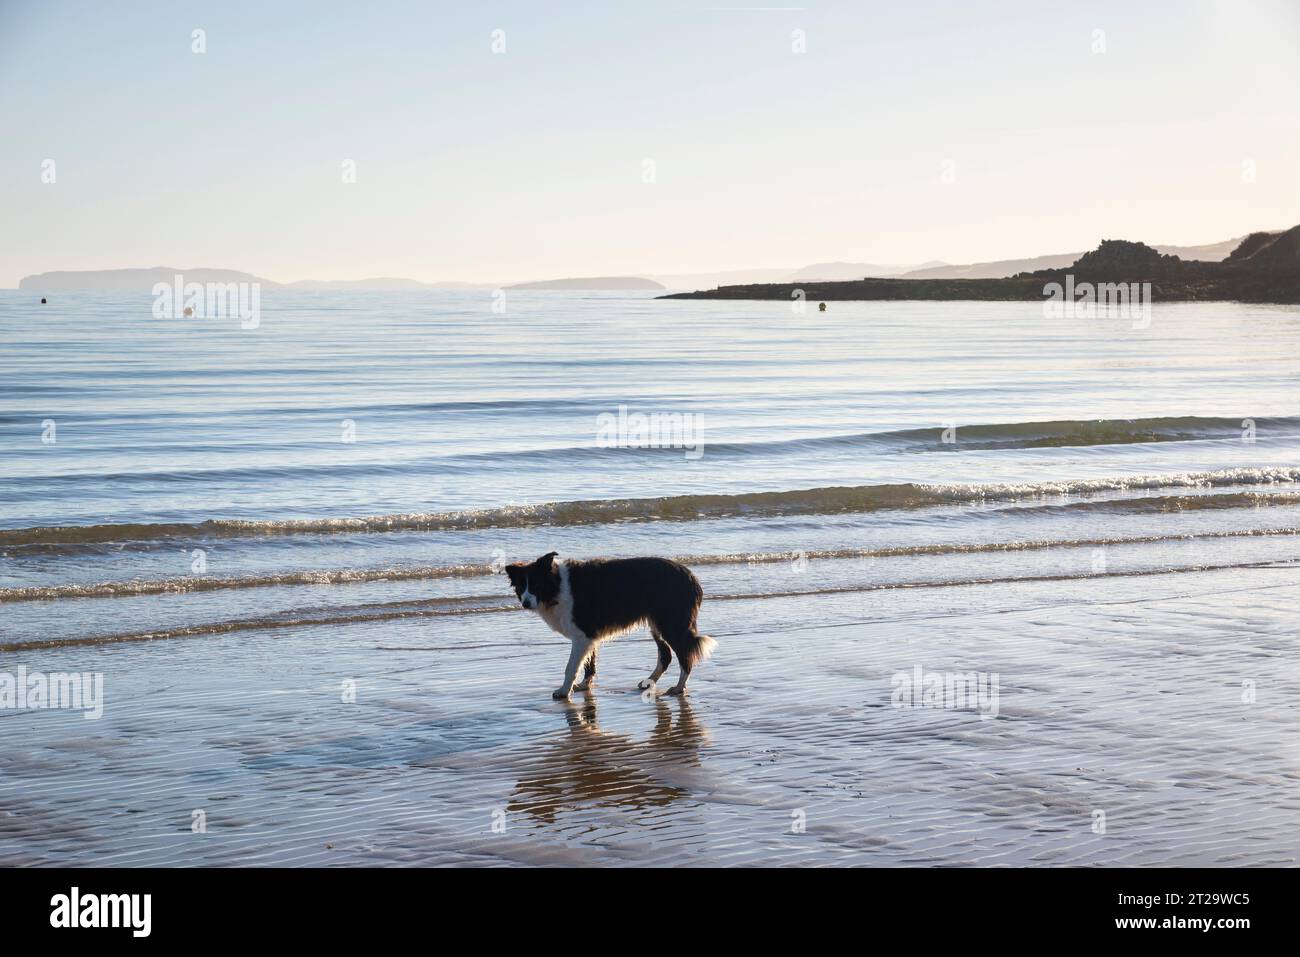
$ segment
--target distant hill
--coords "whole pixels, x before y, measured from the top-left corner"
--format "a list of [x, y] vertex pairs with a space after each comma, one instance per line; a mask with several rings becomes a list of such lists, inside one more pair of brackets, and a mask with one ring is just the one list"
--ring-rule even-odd
[[653, 280], [639, 277], [590, 277], [586, 278], [570, 278], [530, 282], [511, 285], [505, 288], [522, 290], [665, 290], [665, 286]]
[[304, 280], [283, 284], [282, 288], [307, 291], [414, 291], [434, 289], [473, 289], [494, 288], [493, 284], [442, 281], [430, 283], [404, 278], [370, 278], [357, 280]]
[[775, 282], [785, 280], [790, 274], [790, 269], [784, 267], [772, 268], [737, 269], [683, 274], [652, 274], [647, 277], [659, 282], [670, 289], [694, 289], [729, 284]]
[[920, 264], [887, 265], [864, 263], [838, 262], [820, 263], [809, 265], [793, 272], [786, 279], [793, 282], [806, 281], [830, 281], [859, 279], [869, 277], [890, 277], [925, 269], [945, 267], [949, 265], [938, 260]]
[[850, 262], [834, 262], [818, 263], [794, 269], [787, 267], [727, 270], [684, 274], [654, 274], [649, 277], [672, 289], [698, 289], [725, 285], [779, 282], [795, 282], [857, 279], [869, 276], [892, 276], [923, 268], [937, 267], [946, 265], [938, 260], [919, 264], [886, 265]]
[[308, 291], [361, 291], [416, 290], [428, 287], [427, 285], [415, 280], [400, 278], [378, 278], [374, 279], [350, 280], [304, 280], [285, 284], [285, 288]]
[[903, 274], [901, 278], [912, 279], [987, 279], [1004, 278], [1025, 272], [1070, 266], [1082, 253], [1068, 253], [1039, 256], [1025, 259], [995, 261], [961, 265], [949, 265], [920, 269]]
[[1219, 262], [1224, 260], [1244, 241], [1244, 237], [1237, 237], [1216, 243], [1197, 246], [1155, 245], [1155, 249], [1162, 254], [1177, 256], [1185, 260], [1192, 260], [1204, 262]]
[[148, 293], [157, 282], [173, 283], [177, 275], [183, 275], [186, 282], [212, 283], [260, 283], [263, 288], [278, 288], [278, 283], [247, 273], [233, 270], [203, 268], [181, 269], [170, 267], [152, 267], [148, 268], [93, 271], [64, 271], [50, 272], [24, 277], [19, 282], [19, 290], [50, 291], [128, 290]]

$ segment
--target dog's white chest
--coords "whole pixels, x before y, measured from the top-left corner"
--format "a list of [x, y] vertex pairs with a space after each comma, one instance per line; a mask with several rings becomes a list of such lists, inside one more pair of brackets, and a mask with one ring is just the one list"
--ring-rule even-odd
[[572, 622], [571, 607], [566, 615], [558, 602], [554, 607], [539, 607], [537, 611], [549, 628], [559, 634], [572, 638], [577, 626]]
[[557, 562], [560, 581], [560, 587], [555, 604], [550, 606], [541, 606], [536, 610], [551, 630], [571, 640], [582, 640], [587, 637], [576, 624], [573, 617], [573, 597], [569, 577], [569, 569], [561, 562]]

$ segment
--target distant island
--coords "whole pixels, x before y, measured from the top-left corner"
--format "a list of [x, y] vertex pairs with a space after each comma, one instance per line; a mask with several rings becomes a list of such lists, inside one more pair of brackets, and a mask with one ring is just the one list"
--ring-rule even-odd
[[516, 290], [631, 290], [662, 291], [669, 288], [651, 279], [625, 276], [560, 279], [512, 284], [482, 284], [448, 281], [429, 283], [406, 278], [374, 278], [355, 280], [306, 280], [282, 283], [242, 271], [207, 268], [157, 267], [86, 271], [54, 271], [23, 277], [17, 288], [29, 291], [132, 291], [148, 293], [156, 283], [172, 284], [177, 275], [183, 275], [187, 282], [206, 283], [258, 283], [263, 290], [333, 291], [405, 291], [506, 288]]
[[184, 270], [161, 266], [157, 267], [87, 271], [56, 271], [23, 277], [18, 284], [19, 290], [42, 291], [105, 291], [118, 290], [148, 293], [155, 283], [172, 284], [177, 274], [183, 274], [187, 281], [203, 283], [259, 283], [266, 288], [276, 288], [278, 284], [248, 273], [233, 270], [204, 268]]
[[1280, 233], [1258, 232], [1244, 237], [1222, 261], [1186, 260], [1139, 242], [1107, 240], [1069, 264], [1020, 273], [1006, 278], [912, 278], [916, 275], [891, 278], [865, 278], [840, 282], [776, 283], [722, 286], [711, 290], [670, 294], [660, 299], [792, 300], [800, 296], [813, 301], [892, 300], [987, 300], [1042, 301], [1047, 283], [1065, 283], [1068, 275], [1076, 283], [1150, 283], [1153, 301], [1231, 301], [1300, 304], [1300, 225]]
[[470, 283], [450, 282], [427, 283], [401, 278], [381, 278], [354, 280], [306, 280], [289, 283], [281, 283], [242, 271], [210, 268], [156, 267], [85, 271], [55, 271], [22, 277], [17, 289], [35, 291], [131, 291], [148, 293], [156, 283], [172, 284], [177, 275], [183, 275], [187, 282], [206, 283], [258, 283], [265, 290], [280, 289], [315, 291], [396, 291], [430, 289], [491, 288]]

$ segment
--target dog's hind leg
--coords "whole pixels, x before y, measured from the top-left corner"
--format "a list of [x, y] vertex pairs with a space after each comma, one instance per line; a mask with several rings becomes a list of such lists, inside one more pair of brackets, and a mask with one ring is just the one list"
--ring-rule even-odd
[[701, 655], [701, 647], [704, 637], [690, 632], [670, 632], [667, 638], [677, 658], [679, 669], [678, 681], [665, 693], [669, 695], [681, 695], [685, 693], [687, 683], [694, 665]]
[[657, 647], [658, 659], [657, 665], [650, 677], [639, 682], [638, 689], [643, 691], [652, 688], [672, 662], [672, 651], [669, 645], [664, 640], [657, 630], [652, 629], [652, 636]]
[[584, 670], [583, 677], [580, 683], [574, 685], [574, 690], [579, 691], [588, 691], [596, 675], [597, 646], [593, 645], [591, 652], [584, 663]]
[[679, 676], [675, 685], [668, 689], [665, 693], [669, 695], [681, 695], [685, 693], [687, 682], [691, 673], [692, 667], [688, 659], [678, 654]]

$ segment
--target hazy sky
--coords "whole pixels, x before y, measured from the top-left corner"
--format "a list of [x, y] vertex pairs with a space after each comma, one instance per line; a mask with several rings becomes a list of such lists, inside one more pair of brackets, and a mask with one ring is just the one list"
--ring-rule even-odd
[[[0, 287], [37, 271], [160, 265], [240, 268], [276, 280], [384, 276], [481, 281], [799, 265], [825, 260], [966, 262], [1088, 248], [1104, 237], [1191, 245], [1300, 222], [1300, 4], [1284, 0], [1053, 3], [809, 2], [796, 9], [721, 2], [551, 3], [83, 2], [0, 0]], [[192, 30], [206, 30], [206, 53], [192, 53]], [[356, 161], [356, 183], [343, 183], [343, 161]], [[41, 182], [46, 159], [54, 160], [55, 183]], [[505, 53], [492, 52], [494, 30], [504, 31]]]

